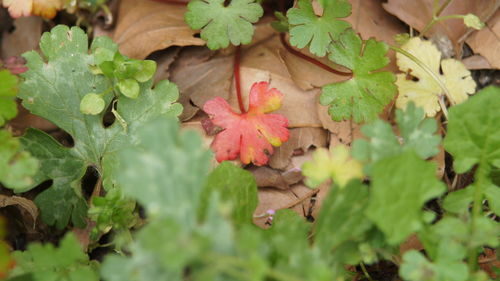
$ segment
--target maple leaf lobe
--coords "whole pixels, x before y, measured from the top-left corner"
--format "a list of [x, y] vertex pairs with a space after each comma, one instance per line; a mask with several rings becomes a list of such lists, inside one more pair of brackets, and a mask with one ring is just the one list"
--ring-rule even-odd
[[256, 166], [265, 165], [268, 161], [268, 156], [273, 153], [273, 146], [279, 146], [284, 142], [288, 140], [289, 132], [287, 128], [288, 124], [288, 120], [283, 116], [278, 114], [264, 114], [279, 109], [284, 95], [275, 88], [269, 89], [267, 81], [253, 84], [250, 91], [248, 112], [239, 114], [234, 112], [228, 103], [223, 98], [217, 97], [205, 103], [203, 109], [210, 117], [214, 125], [221, 127], [223, 130], [215, 138], [212, 144], [212, 148], [216, 154], [216, 160], [219, 162], [236, 159], [239, 153], [241, 162], [246, 164], [253, 162]]

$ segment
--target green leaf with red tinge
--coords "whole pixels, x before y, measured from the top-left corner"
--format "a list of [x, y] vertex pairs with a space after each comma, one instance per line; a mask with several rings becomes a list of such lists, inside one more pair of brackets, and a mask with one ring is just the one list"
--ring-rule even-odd
[[268, 161], [268, 155], [273, 154], [273, 146], [279, 146], [284, 142], [288, 140], [289, 132], [287, 128], [288, 124], [288, 120], [283, 116], [278, 114], [264, 114], [276, 110], [281, 106], [281, 103], [284, 95], [275, 88], [269, 89], [267, 81], [253, 84], [250, 93], [250, 104], [248, 112], [240, 114], [234, 112], [225, 99], [217, 97], [205, 103], [203, 110], [210, 115], [213, 124], [224, 129], [215, 138], [212, 144], [212, 148], [215, 152], [217, 161], [231, 160], [236, 159], [239, 154], [240, 159], [244, 164], [253, 163], [258, 166], [265, 165]]

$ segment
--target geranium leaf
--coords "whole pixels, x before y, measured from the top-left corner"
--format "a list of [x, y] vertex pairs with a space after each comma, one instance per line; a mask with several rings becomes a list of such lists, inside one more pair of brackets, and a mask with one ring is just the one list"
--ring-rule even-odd
[[445, 187], [443, 183], [437, 180], [435, 173], [436, 168], [434, 163], [423, 161], [414, 151], [410, 150], [396, 156], [390, 157], [377, 162], [373, 165], [371, 199], [365, 214], [385, 233], [388, 243], [395, 245], [401, 243], [412, 233], [421, 229], [423, 222], [423, 215], [422, 208], [425, 202], [440, 195], [445, 191]]
[[[180, 113], [178, 105], [172, 105], [178, 95], [177, 87], [168, 81], [161, 81], [152, 89], [152, 81], [140, 84], [141, 94], [133, 100], [120, 95], [116, 103], [116, 111], [129, 128], [127, 132], [118, 121], [107, 128], [103, 126], [102, 119], [105, 111], [95, 115], [86, 115], [80, 112], [80, 102], [86, 94], [92, 92], [103, 93], [110, 85], [103, 75], [94, 75], [89, 66], [95, 63], [94, 54], [88, 52], [87, 35], [78, 27], [56, 26], [50, 33], [45, 33], [42, 37], [40, 45], [44, 58], [35, 52], [29, 52], [24, 55], [28, 62], [29, 71], [23, 74], [25, 80], [21, 85], [20, 96], [25, 107], [33, 113], [52, 122], [71, 135], [74, 141], [74, 148], [64, 148], [55, 141], [42, 133], [32, 131], [23, 138], [24, 147], [36, 157], [40, 157], [42, 168], [36, 179], [53, 179], [52, 187], [42, 192], [36, 200], [45, 222], [63, 228], [71, 217], [78, 226], [83, 226], [80, 219], [86, 211], [86, 205], [79, 193], [81, 179], [88, 165], [95, 167], [104, 179], [104, 187], [109, 188], [116, 182], [112, 174], [119, 168], [112, 161], [115, 152], [132, 144], [135, 139], [130, 135], [145, 122], [160, 115], [175, 115]], [[104, 95], [105, 108], [111, 106], [112, 94]], [[111, 40], [96, 40], [100, 46]], [[48, 150], [43, 149], [43, 144], [51, 148]], [[72, 167], [72, 171], [67, 171], [68, 166]]]
[[268, 155], [273, 154], [273, 146], [279, 146], [284, 142], [288, 140], [289, 132], [287, 128], [288, 124], [288, 120], [283, 116], [278, 114], [266, 114], [266, 113], [277, 110], [280, 106], [284, 95], [274, 88], [268, 89], [268, 82], [253, 83], [253, 85], [250, 91], [250, 106], [246, 113], [238, 114], [233, 111], [225, 99], [218, 97], [205, 103], [203, 110], [211, 117], [212, 123], [224, 129], [222, 132], [218, 133], [213, 142], [212, 147], [216, 154], [217, 161], [231, 160], [236, 159], [239, 154], [240, 159], [243, 163], [247, 164], [251, 162], [259, 166], [264, 165], [268, 162]]
[[350, 26], [349, 22], [337, 19], [349, 16], [351, 12], [351, 6], [348, 0], [332, 0], [327, 2], [330, 4], [324, 7], [323, 15], [319, 17], [315, 14], [310, 0], [298, 0], [298, 8], [293, 8], [288, 11], [287, 15], [290, 26], [290, 43], [299, 48], [303, 48], [309, 44], [309, 48], [310, 52], [320, 57], [325, 56], [329, 45], [334, 41], [339, 39], [340, 34]]
[[444, 140], [444, 147], [454, 158], [454, 168], [457, 173], [463, 173], [471, 169], [473, 165], [480, 163], [488, 167], [500, 167], [500, 123], [496, 121], [500, 119], [500, 111], [496, 110], [500, 107], [500, 88], [494, 86], [483, 89], [465, 103], [451, 108], [449, 114], [448, 132]]
[[403, 151], [411, 149], [415, 151], [420, 158], [426, 159], [435, 155], [439, 152], [438, 146], [441, 140], [440, 136], [436, 135], [437, 127], [436, 120], [429, 118], [425, 119], [425, 114], [423, 109], [415, 107], [416, 106], [412, 103], [407, 107], [406, 111], [396, 110], [396, 119], [401, 137], [396, 136], [391, 125], [387, 122], [379, 119], [362, 127], [362, 132], [370, 140], [359, 139], [354, 141], [353, 146], [353, 155], [355, 158], [369, 163], [367, 167], [368, 172], [371, 164], [388, 157], [393, 156]]
[[224, 0], [192, 0], [188, 5], [188, 11], [185, 15], [185, 20], [192, 29], [201, 29], [201, 38], [207, 42], [207, 46], [213, 50], [228, 47], [230, 43], [234, 45], [247, 44], [251, 42], [252, 37], [254, 30], [252, 23], [256, 23], [263, 14], [263, 10], [261, 6], [253, 0], [233, 0], [226, 6], [224, 6]]
[[214, 192], [218, 192], [221, 197], [220, 199], [222, 203], [228, 203], [231, 207], [231, 217], [234, 223], [238, 225], [252, 223], [253, 215], [258, 203], [257, 189], [257, 185], [254, 177], [251, 173], [228, 162], [222, 162], [208, 177], [207, 182], [202, 192], [200, 205], [198, 213], [202, 216], [205, 215], [210, 199]]
[[[476, 85], [469, 72], [461, 62], [453, 59], [446, 59], [441, 61], [441, 54], [437, 48], [429, 41], [422, 40], [418, 37], [413, 37], [402, 46], [401, 48], [419, 59], [423, 63], [443, 82], [449, 93], [448, 99], [452, 105], [461, 103], [467, 99], [469, 95], [474, 94]], [[423, 108], [428, 116], [433, 116], [440, 111], [440, 106], [438, 102], [439, 96], [444, 94], [438, 83], [432, 76], [416, 63], [406, 56], [398, 52], [396, 55], [399, 68], [406, 73], [398, 74], [396, 83], [399, 90], [399, 95], [395, 105], [399, 108], [405, 108], [410, 101], [414, 102], [417, 106]], [[418, 82], [413, 79], [409, 79], [408, 75], [418, 78]], [[441, 69], [443, 74], [439, 74]]]
[[351, 29], [347, 29], [340, 37], [338, 41], [334, 41], [330, 48], [330, 60], [351, 69], [353, 73], [353, 77], [348, 80], [336, 83], [329, 84], [323, 87], [320, 103], [329, 106], [329, 113], [333, 120], [337, 121], [351, 119], [358, 123], [375, 119], [384, 108], [392, 99], [396, 93], [396, 88], [394, 84], [395, 78], [392, 72], [378, 71], [389, 63], [389, 59], [386, 56], [388, 49], [387, 44], [371, 39], [364, 41]]

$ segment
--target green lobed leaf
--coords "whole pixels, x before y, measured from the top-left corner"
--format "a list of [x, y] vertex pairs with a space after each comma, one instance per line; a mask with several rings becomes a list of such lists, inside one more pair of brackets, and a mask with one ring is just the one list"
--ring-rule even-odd
[[368, 187], [364, 185], [358, 180], [351, 180], [343, 189], [336, 187], [332, 189], [325, 200], [316, 223], [315, 230], [315, 240], [318, 246], [327, 253], [337, 248], [347, 242], [363, 242], [366, 238], [366, 232], [372, 227], [372, 223], [366, 218], [365, 211], [369, 201], [368, 191]]
[[18, 78], [7, 70], [0, 70], [0, 127], [4, 125], [6, 121], [7, 121], [13, 118], [17, 115], [17, 105], [15, 101], [16, 96], [18, 91]]
[[324, 5], [323, 16], [317, 16], [314, 12], [312, 4], [310, 0], [299, 0], [297, 8], [290, 9], [287, 13], [288, 20], [290, 27], [290, 43], [295, 46], [301, 49], [310, 44], [309, 49], [312, 54], [322, 57], [327, 53], [328, 47], [331, 43], [339, 39], [341, 33], [351, 26], [348, 22], [337, 19], [346, 17], [351, 14], [351, 6], [348, 0], [332, 0], [328, 1], [329, 5]]
[[11, 272], [10, 277], [19, 276], [25, 274], [32, 274], [33, 280], [46, 281], [60, 280], [69, 281], [98, 281], [99, 277], [94, 264], [89, 261], [89, 257], [83, 252], [77, 238], [72, 234], [67, 234], [61, 241], [58, 249], [51, 244], [30, 244], [25, 252], [13, 252], [16, 263], [16, 267]]
[[[369, 137], [369, 140], [359, 139], [355, 140], [353, 144], [353, 157], [371, 164], [381, 160], [382, 159], [396, 155], [407, 150], [414, 150], [420, 158], [426, 159], [435, 155], [439, 152], [438, 146], [441, 140], [440, 136], [436, 135], [437, 127], [436, 121], [431, 118], [426, 118], [423, 109], [417, 107], [411, 102], [405, 111], [400, 110], [396, 110], [396, 120], [401, 137], [396, 136], [391, 126], [388, 122], [378, 119], [373, 122], [362, 127], [362, 131], [365, 136]], [[365, 169], [369, 170], [372, 165], [368, 165]]]
[[89, 208], [88, 215], [89, 217], [95, 224], [90, 234], [91, 241], [97, 241], [102, 235], [107, 233], [112, 229], [116, 232], [122, 232], [127, 231], [136, 224], [139, 218], [137, 212], [135, 212], [136, 208], [136, 202], [129, 198], [124, 197], [120, 188], [113, 188], [107, 191], [105, 197], [94, 197], [91, 208]]
[[116, 173], [116, 177], [126, 195], [139, 201], [145, 208], [150, 217], [167, 216], [178, 218], [184, 225], [193, 226], [196, 221], [196, 211], [200, 203], [201, 188], [205, 180], [208, 170], [210, 154], [202, 148], [200, 137], [195, 132], [189, 131], [179, 136], [178, 125], [174, 119], [161, 118], [140, 129], [137, 136], [139, 142], [137, 146], [128, 148], [118, 152], [118, 159], [121, 164], [120, 168]]
[[202, 192], [200, 205], [198, 213], [204, 217], [210, 198], [214, 192], [219, 192], [221, 202], [231, 205], [231, 217], [236, 225], [252, 223], [253, 219], [253, 214], [258, 204], [257, 187], [254, 176], [249, 172], [230, 163], [231, 162], [224, 161], [214, 170], [208, 176], [206, 184]]
[[424, 221], [424, 215], [422, 208], [425, 202], [442, 194], [445, 190], [444, 184], [436, 179], [435, 173], [436, 167], [435, 163], [430, 163], [420, 159], [415, 152], [410, 150], [398, 155], [381, 160], [374, 164], [372, 172], [372, 194], [365, 214], [383, 231], [387, 238], [387, 242], [393, 245], [403, 242], [412, 233], [421, 229]]
[[456, 261], [449, 261], [436, 263], [432, 263], [426, 259], [424, 255], [415, 250], [410, 250], [403, 255], [403, 262], [399, 270], [399, 274], [403, 277], [404, 280], [411, 281], [464, 281], [468, 280], [468, 272], [467, 265], [464, 263]]
[[251, 42], [252, 37], [254, 30], [252, 23], [256, 23], [263, 14], [263, 10], [261, 6], [253, 0], [233, 0], [226, 6], [224, 6], [224, 0], [194, 0], [189, 2], [188, 7], [188, 11], [185, 15], [185, 20], [192, 29], [201, 29], [201, 38], [207, 42], [207, 46], [213, 50], [228, 47], [230, 42], [233, 45], [247, 44]]
[[6, 187], [12, 189], [16, 192], [21, 192], [32, 186], [34, 183], [33, 177], [36, 174], [39, 167], [39, 162], [26, 151], [22, 151], [19, 139], [11, 136], [9, 132], [5, 130], [0, 130], [0, 182]]
[[500, 167], [500, 123], [496, 121], [500, 119], [500, 111], [496, 110], [500, 107], [500, 87], [490, 86], [480, 91], [463, 103], [450, 108], [449, 115], [448, 131], [444, 143], [444, 147], [454, 158], [454, 167], [457, 173], [463, 173], [471, 169], [474, 164], [483, 164], [487, 166]]
[[[109, 89], [107, 78], [101, 75], [94, 75], [89, 66], [93, 65], [96, 59], [93, 53], [88, 53], [88, 42], [86, 34], [78, 27], [70, 28], [60, 25], [43, 35], [40, 44], [43, 57], [35, 52], [24, 53], [29, 69], [24, 75], [25, 81], [21, 84], [19, 96], [28, 110], [52, 122], [72, 136], [75, 146], [67, 149], [43, 133], [32, 131], [22, 138], [23, 146], [41, 161], [42, 168], [37, 175], [37, 183], [49, 179], [53, 180], [52, 186], [40, 194], [35, 201], [40, 209], [43, 220], [47, 223], [62, 228], [66, 226], [70, 218], [79, 227], [84, 225], [82, 219], [85, 215], [87, 206], [80, 195], [80, 182], [88, 165], [95, 167], [104, 180], [104, 186], [107, 190], [115, 183], [114, 174], [119, 165], [112, 163], [117, 151], [134, 143], [133, 133], [145, 122], [162, 115], [175, 115], [179, 113], [179, 106], [172, 103], [178, 98], [178, 91], [175, 85], [167, 81], [161, 81], [152, 89], [152, 80], [140, 85], [140, 96], [134, 100], [121, 96], [117, 98], [116, 111], [120, 118], [109, 127], [104, 127], [102, 121], [105, 111], [95, 115], [86, 115], [80, 112], [80, 102], [86, 94], [93, 92], [102, 93]], [[101, 48], [117, 48], [109, 39], [95, 39], [96, 45], [91, 46], [91, 51]], [[105, 108], [111, 107], [112, 95], [104, 95]]]
[[381, 113], [384, 108], [394, 97], [396, 93], [395, 76], [390, 72], [379, 70], [388, 64], [389, 60], [386, 55], [388, 50], [387, 44], [371, 39], [364, 41], [356, 34], [354, 30], [348, 29], [340, 35], [339, 40], [332, 43], [329, 48], [330, 53], [329, 59], [336, 63], [351, 69], [353, 73], [353, 78], [345, 81], [329, 84], [323, 87], [320, 99], [320, 104], [329, 106], [329, 113], [333, 120], [337, 121], [351, 119], [358, 123], [374, 120]]

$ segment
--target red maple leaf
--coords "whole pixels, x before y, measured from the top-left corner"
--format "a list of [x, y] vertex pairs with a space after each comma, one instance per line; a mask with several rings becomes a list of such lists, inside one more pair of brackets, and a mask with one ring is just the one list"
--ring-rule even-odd
[[249, 97], [249, 107], [248, 111], [240, 114], [234, 112], [224, 98], [217, 97], [205, 103], [203, 109], [210, 117], [213, 124], [222, 128], [223, 130], [217, 134], [211, 146], [215, 152], [217, 161], [221, 162], [225, 160], [234, 160], [240, 154], [240, 160], [245, 164], [252, 162], [257, 166], [265, 165], [268, 161], [268, 156], [273, 153], [273, 146], [279, 146], [284, 142], [288, 140], [289, 132], [287, 128], [288, 124], [288, 119], [282, 115], [278, 114], [264, 114], [276, 110], [281, 106], [283, 94], [274, 88], [268, 89], [268, 82], [259, 82], [252, 85]]

